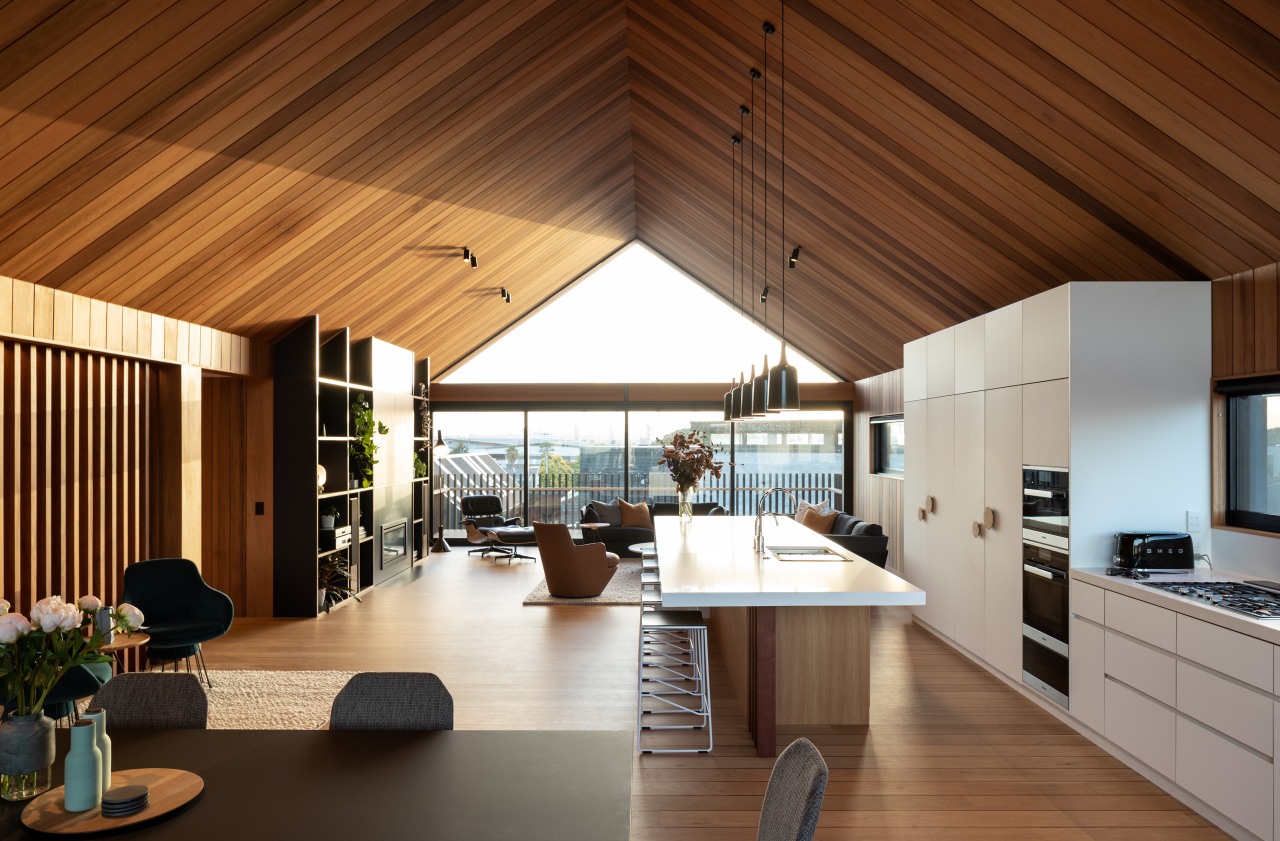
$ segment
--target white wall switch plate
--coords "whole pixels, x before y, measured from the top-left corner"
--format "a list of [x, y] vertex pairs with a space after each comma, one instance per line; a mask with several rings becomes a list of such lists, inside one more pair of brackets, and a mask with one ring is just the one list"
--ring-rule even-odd
[[1189, 534], [1198, 534], [1203, 531], [1202, 517], [1201, 512], [1189, 509], [1186, 513], [1186, 529]]

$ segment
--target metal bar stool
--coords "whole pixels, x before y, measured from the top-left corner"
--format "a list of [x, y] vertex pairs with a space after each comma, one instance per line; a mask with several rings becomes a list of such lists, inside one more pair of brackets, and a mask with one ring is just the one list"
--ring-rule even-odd
[[[709, 663], [706, 622], [699, 610], [658, 610], [641, 614], [641, 637], [638, 656], [637, 691], [637, 750], [643, 753], [704, 753], [712, 750], [713, 738], [708, 667]], [[644, 748], [642, 735], [645, 730], [706, 729], [707, 745], [688, 748]], [[647, 651], [646, 639], [649, 634], [665, 634], [678, 631], [686, 635], [690, 646], [690, 657], [686, 663], [674, 665], [658, 661], [665, 656]], [[656, 718], [669, 714], [684, 716], [682, 723], [656, 724]]]

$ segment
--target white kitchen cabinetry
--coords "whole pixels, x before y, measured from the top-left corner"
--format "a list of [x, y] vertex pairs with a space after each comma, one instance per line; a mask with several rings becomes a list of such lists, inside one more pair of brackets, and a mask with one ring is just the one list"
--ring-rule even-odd
[[[1280, 706], [1276, 702], [1275, 666], [1280, 662], [1280, 649], [1262, 640], [1108, 589], [1100, 605], [1097, 586], [1072, 580], [1073, 615], [1071, 629], [1071, 714], [1087, 726], [1103, 732], [1107, 739], [1251, 833], [1266, 840], [1276, 837], [1279, 776], [1275, 774], [1274, 757], [1280, 733]], [[1104, 682], [1100, 709], [1096, 695], [1096, 682]], [[1103, 644], [1100, 658], [1097, 650], [1099, 633]]]
[[1023, 303], [1019, 301], [983, 316], [984, 329], [985, 385], [987, 390], [1023, 384], [1022, 358], [1023, 326], [1022, 311]]
[[908, 402], [925, 399], [927, 395], [927, 341], [924, 337], [917, 340], [904, 344], [903, 396], [904, 402]]
[[1072, 330], [1076, 326], [1071, 323], [1071, 295], [1074, 284], [1067, 284], [1047, 291], [1023, 301], [1022, 383], [1030, 383], [1065, 378], [1071, 375]]
[[1067, 467], [1069, 463], [1070, 429], [1070, 405], [1069, 382], [1066, 378], [1052, 381], [1032, 383], [1023, 387], [1023, 456], [1026, 464], [1047, 467]]
[[984, 459], [985, 463], [985, 506], [972, 506], [966, 513], [970, 519], [983, 522], [986, 509], [990, 509], [993, 521], [991, 527], [983, 529], [982, 541], [985, 554], [985, 599], [983, 612], [985, 619], [984, 659], [1011, 679], [1020, 681], [1022, 669], [1021, 629], [1022, 625], [1022, 480], [1022, 386], [986, 390]]
[[948, 328], [926, 337], [927, 353], [926, 357], [927, 369], [926, 387], [928, 398], [949, 396], [955, 394], [955, 341], [954, 336], [955, 328]]
[[986, 549], [983, 539], [982, 516], [985, 500], [985, 394], [977, 391], [954, 396], [954, 495], [956, 511], [951, 523], [954, 530], [950, 543], [955, 553], [955, 569], [953, 575], [956, 595], [955, 602], [954, 637], [957, 642], [978, 656], [985, 658], [986, 618]]
[[[925, 431], [928, 441], [923, 494], [909, 487], [917, 496], [907, 498], [904, 507], [909, 510], [924, 507], [926, 514], [920, 534], [924, 538], [923, 551], [918, 545], [910, 555], [905, 577], [926, 591], [927, 604], [916, 609], [916, 616], [949, 638], [954, 635], [955, 605], [957, 600], [956, 553], [954, 547], [954, 526], [960, 511], [955, 494], [954, 431], [954, 397], [937, 397], [925, 401]], [[907, 532], [914, 538], [917, 533]]]
[[986, 364], [985, 347], [985, 330], [986, 320], [982, 318], [975, 318], [954, 326], [954, 393], [958, 395], [971, 392], [979, 392], [985, 390], [985, 368]]

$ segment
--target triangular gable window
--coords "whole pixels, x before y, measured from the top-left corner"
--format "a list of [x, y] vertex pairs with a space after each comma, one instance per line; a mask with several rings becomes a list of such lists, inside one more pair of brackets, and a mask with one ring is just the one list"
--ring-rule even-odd
[[[751, 322], [749, 300], [747, 318], [641, 243], [632, 243], [583, 277], [559, 297], [505, 333], [441, 381], [445, 383], [560, 383], [725, 382], [754, 363], [760, 367], [766, 352], [774, 365], [780, 348], [779, 340]], [[790, 347], [787, 360], [797, 367], [800, 382], [833, 382], [833, 378]], [[757, 314], [763, 316], [762, 304], [757, 303]]]

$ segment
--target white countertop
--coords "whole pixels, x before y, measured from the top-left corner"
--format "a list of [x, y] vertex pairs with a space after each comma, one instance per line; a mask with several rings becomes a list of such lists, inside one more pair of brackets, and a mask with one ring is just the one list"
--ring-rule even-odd
[[824, 546], [840, 553], [849, 561], [779, 561], [771, 557], [758, 558], [753, 550], [754, 516], [702, 516], [682, 524], [678, 516], [655, 517], [655, 532], [664, 607], [924, 605], [925, 592], [786, 517], [764, 518], [765, 545]]
[[[1127, 578], [1105, 575], [1105, 568], [1072, 568], [1071, 574], [1072, 579], [1096, 586], [1266, 641], [1280, 646], [1280, 619], [1258, 619], [1197, 600], [1170, 594], [1158, 589], [1144, 586], [1144, 582]], [[1165, 583], [1186, 582], [1238, 582], [1258, 579], [1260, 576], [1247, 576], [1227, 572], [1196, 571], [1182, 574], [1153, 574], [1145, 581]]]

